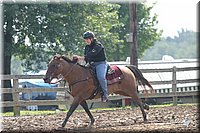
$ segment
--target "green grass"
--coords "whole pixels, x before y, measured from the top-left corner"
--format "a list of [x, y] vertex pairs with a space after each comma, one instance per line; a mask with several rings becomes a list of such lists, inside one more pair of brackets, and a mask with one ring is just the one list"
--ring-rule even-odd
[[[59, 112], [47, 110], [45, 111], [30, 111], [22, 110], [24, 111], [20, 111], [20, 116], [27, 116], [42, 115], [49, 115], [59, 113]], [[132, 107], [130, 106], [125, 106], [127, 107], [123, 107], [107, 108], [99, 108], [91, 109], [91, 112], [102, 111], [100, 110], [109, 111], [116, 110], [125, 109], [129, 109]], [[150, 105], [151, 108], [166, 107], [173, 106], [173, 104], [164, 104], [160, 105]], [[7, 117], [14, 116], [14, 113], [12, 112], [8, 112], [4, 113], [0, 113], [0, 117], [1, 116]], [[197, 103], [194, 103], [190, 104], [179, 104], [176, 106], [187, 106], [198, 105]], [[84, 110], [82, 109], [79, 109], [74, 111], [78, 112], [84, 112]], [[60, 112], [64, 113], [63, 112], [65, 113], [69, 110], [65, 110], [64, 111], [60, 111]], [[136, 107], [135, 105], [134, 107]]]
[[[55, 114], [55, 111], [51, 111], [47, 110], [48, 111], [20, 111], [20, 116], [27, 116], [40, 115], [46, 115]], [[2, 117], [3, 116], [14, 116], [14, 113], [12, 112], [7, 112], [5, 113], [0, 113]]]

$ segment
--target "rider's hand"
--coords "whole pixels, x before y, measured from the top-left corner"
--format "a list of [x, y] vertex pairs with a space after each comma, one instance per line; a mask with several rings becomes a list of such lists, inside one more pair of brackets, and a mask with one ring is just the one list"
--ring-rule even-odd
[[77, 55], [74, 55], [73, 57], [73, 61], [78, 62], [79, 59]]
[[83, 66], [88, 67], [90, 67], [90, 65], [91, 64], [87, 63]]
[[76, 55], [75, 56], [74, 54], [73, 59], [80, 60], [84, 60], [84, 57]]

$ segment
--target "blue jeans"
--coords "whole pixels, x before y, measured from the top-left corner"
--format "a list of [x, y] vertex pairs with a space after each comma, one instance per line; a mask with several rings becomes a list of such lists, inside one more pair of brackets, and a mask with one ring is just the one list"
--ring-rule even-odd
[[97, 78], [102, 89], [103, 93], [105, 97], [108, 97], [108, 90], [106, 76], [107, 69], [108, 65], [106, 61], [102, 61], [100, 62], [96, 62], [91, 65], [94, 66], [96, 71], [97, 77]]

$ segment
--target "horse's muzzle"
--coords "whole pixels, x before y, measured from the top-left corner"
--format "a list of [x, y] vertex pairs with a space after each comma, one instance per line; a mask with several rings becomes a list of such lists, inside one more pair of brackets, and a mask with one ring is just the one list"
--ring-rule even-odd
[[49, 77], [45, 76], [46, 77], [43, 77], [44, 82], [46, 83], [50, 83], [50, 81], [51, 81]]

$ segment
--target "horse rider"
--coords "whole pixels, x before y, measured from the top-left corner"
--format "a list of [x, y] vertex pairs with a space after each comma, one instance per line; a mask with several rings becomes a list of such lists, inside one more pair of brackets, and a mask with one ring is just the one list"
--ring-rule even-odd
[[84, 39], [86, 44], [84, 51], [84, 57], [76, 56], [74, 58], [83, 59], [93, 67], [96, 71], [96, 75], [100, 85], [100, 87], [103, 93], [101, 97], [103, 103], [108, 101], [108, 88], [107, 84], [106, 75], [108, 65], [106, 59], [106, 55], [104, 47], [95, 37], [94, 33], [90, 31], [88, 31], [84, 33], [83, 36]]

